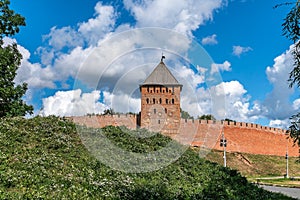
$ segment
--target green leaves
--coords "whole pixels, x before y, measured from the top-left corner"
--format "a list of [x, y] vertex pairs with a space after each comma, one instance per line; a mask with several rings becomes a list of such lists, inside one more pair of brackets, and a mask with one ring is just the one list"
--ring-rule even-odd
[[298, 41], [300, 36], [300, 25], [299, 27], [300, 13], [299, 2], [297, 2], [294, 7], [292, 7], [290, 11], [286, 16], [282, 25], [283, 29], [283, 35], [294, 42], [294, 43]]
[[13, 13], [15, 12], [9, 9], [10, 2], [7, 0], [0, 0], [0, 117], [9, 116], [23, 116], [27, 114], [27, 113], [32, 114], [33, 110], [32, 106], [26, 104], [22, 99], [27, 89], [27, 84], [15, 85], [14, 80], [17, 74], [18, 68], [21, 62], [22, 56], [19, 51], [16, 44], [6, 45], [4, 47], [3, 40], [3, 36], [11, 36], [19, 32], [19, 26], [25, 25], [25, 19], [21, 15]]
[[[292, 48], [292, 53], [294, 60], [294, 66], [289, 75], [289, 80], [288, 78], [289, 86], [289, 87], [293, 87], [296, 83], [297, 87], [300, 87], [300, 40], [299, 42], [300, 36], [300, 1], [295, 1], [297, 2], [282, 4], [281, 4], [276, 7], [283, 5], [294, 5], [284, 19], [284, 23], [283, 21], [282, 26], [283, 35], [285, 36], [294, 43], [293, 50]], [[294, 142], [297, 143], [300, 148], [299, 127], [293, 121], [290, 127], [290, 135], [294, 138]], [[297, 117], [299, 121], [299, 114], [295, 115], [291, 117], [294, 121]]]
[[25, 18], [20, 15], [21, 14], [16, 14], [14, 11], [9, 9], [10, 1], [8, 0], [1, 0], [0, 3], [0, 38], [2, 41], [3, 36], [10, 36], [14, 35], [19, 32], [19, 26], [25, 26]]
[[300, 148], [300, 113], [299, 113], [295, 115], [294, 115], [290, 118], [291, 120], [291, 126], [289, 127], [289, 131], [290, 135], [293, 139], [294, 143], [297, 143]]

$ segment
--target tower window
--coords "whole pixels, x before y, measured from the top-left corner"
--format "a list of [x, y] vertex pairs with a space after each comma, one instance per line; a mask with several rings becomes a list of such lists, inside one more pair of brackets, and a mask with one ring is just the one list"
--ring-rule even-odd
[[153, 98], [153, 104], [157, 103], [155, 102], [155, 98]]
[[167, 113], [167, 108], [165, 108], [165, 113]]
[[154, 109], [154, 114], [156, 114], [156, 109]]
[[149, 104], [149, 98], [147, 98], [146, 101], [147, 104]]
[[162, 99], [160, 97], [159, 102], [160, 105], [162, 103]]
[[169, 102], [167, 98], [166, 100], [166, 104], [170, 103]]
[[172, 104], [174, 104], [174, 99], [172, 99]]

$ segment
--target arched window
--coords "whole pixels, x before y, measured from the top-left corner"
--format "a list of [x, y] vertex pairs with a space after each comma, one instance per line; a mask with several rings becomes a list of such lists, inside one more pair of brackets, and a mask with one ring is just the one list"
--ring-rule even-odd
[[158, 120], [158, 124], [160, 124], [160, 120]]
[[157, 103], [155, 102], [155, 98], [153, 98], [153, 104]]
[[160, 97], [159, 102], [160, 105], [162, 103], [162, 99]]
[[156, 114], [156, 109], [154, 109], [154, 114]]
[[172, 99], [172, 104], [174, 104], [174, 99]]
[[166, 104], [170, 103], [169, 102], [167, 98], [166, 100]]
[[146, 101], [147, 104], [149, 104], [149, 98], [147, 98]]
[[167, 113], [167, 108], [165, 108], [165, 113]]

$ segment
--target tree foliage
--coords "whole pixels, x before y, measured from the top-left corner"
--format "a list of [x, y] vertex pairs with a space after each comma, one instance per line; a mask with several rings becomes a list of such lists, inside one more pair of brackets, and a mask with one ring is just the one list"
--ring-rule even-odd
[[299, 148], [300, 146], [300, 113], [297, 114], [292, 116], [291, 119], [291, 124], [292, 124], [289, 128], [290, 136], [294, 139], [294, 143], [298, 143]]
[[194, 117], [190, 115], [187, 111], [185, 111], [180, 108], [181, 116], [182, 119], [193, 119]]
[[300, 45], [299, 41], [300, 35], [300, 28], [299, 24], [300, 18], [300, 11], [299, 2], [298, 1], [294, 3], [287, 3], [284, 5], [294, 5], [284, 19], [282, 26], [283, 35], [289, 39], [289, 40], [293, 41], [294, 45], [292, 52], [294, 59], [294, 67], [290, 73], [289, 77], [290, 87], [291, 87], [296, 84], [299, 88], [300, 84], [300, 50], [299, 52]]
[[7, 116], [23, 116], [28, 113], [32, 114], [33, 108], [32, 106], [26, 104], [22, 99], [27, 89], [27, 84], [15, 85], [14, 80], [17, 74], [17, 70], [21, 63], [22, 56], [18, 50], [16, 44], [4, 44], [3, 40], [4, 36], [12, 36], [19, 32], [19, 27], [25, 25], [25, 18], [15, 12], [9, 8], [10, 2], [9, 0], [0, 0], [0, 73], [1, 71], [0, 80], [0, 117]]
[[216, 119], [212, 114], [208, 114], [206, 115], [198, 116], [198, 119], [203, 120], [216, 120]]
[[[294, 64], [293, 68], [290, 72], [288, 81], [289, 83], [289, 87], [294, 87], [292, 86], [297, 85], [297, 87], [300, 87], [300, 32], [300, 2], [298, 1], [295, 1], [291, 2], [286, 2], [275, 6], [275, 8], [285, 5], [286, 6], [292, 6], [290, 10], [284, 19], [284, 21], [282, 24], [282, 29], [283, 35], [294, 43], [294, 45], [292, 49], [292, 53], [294, 60]], [[299, 113], [292, 116], [291, 117], [291, 125], [289, 128], [289, 132], [291, 137], [294, 138], [294, 142], [298, 144], [300, 148], [300, 128], [299, 124], [300, 120], [300, 113]]]

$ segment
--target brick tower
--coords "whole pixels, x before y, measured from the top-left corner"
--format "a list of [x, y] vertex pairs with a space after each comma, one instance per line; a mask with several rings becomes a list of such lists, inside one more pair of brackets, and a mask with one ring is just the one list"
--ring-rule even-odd
[[141, 98], [141, 107], [140, 124], [141, 128], [145, 128], [154, 131], [158, 131], [169, 134], [177, 133], [180, 125], [180, 94], [182, 87], [163, 62], [164, 57], [163, 55], [160, 62], [153, 71], [140, 86]]

